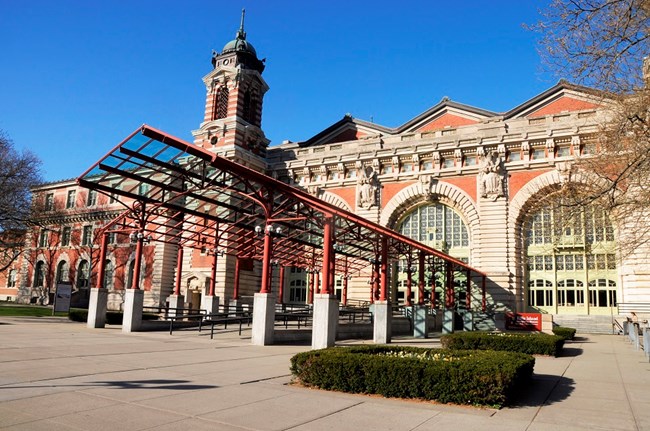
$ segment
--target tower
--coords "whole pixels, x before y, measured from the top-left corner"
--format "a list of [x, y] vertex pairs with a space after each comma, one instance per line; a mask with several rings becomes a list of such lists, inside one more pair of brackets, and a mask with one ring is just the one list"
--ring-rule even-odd
[[241, 23], [234, 40], [227, 43], [219, 54], [213, 51], [212, 60], [213, 70], [203, 78], [206, 88], [206, 99], [204, 119], [199, 129], [192, 132], [195, 144], [252, 168], [262, 171], [266, 169], [266, 152], [269, 142], [261, 128], [263, 97], [269, 88], [261, 75], [265, 67], [264, 60], [258, 59], [255, 48], [246, 38], [244, 27], [245, 10], [242, 10]]

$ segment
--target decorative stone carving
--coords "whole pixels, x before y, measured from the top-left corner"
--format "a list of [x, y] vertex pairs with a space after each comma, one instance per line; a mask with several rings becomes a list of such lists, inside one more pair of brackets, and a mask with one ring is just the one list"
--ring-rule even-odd
[[314, 185], [309, 185], [307, 188], [307, 192], [312, 195], [316, 197], [321, 197], [322, 191], [321, 187]]
[[357, 207], [368, 209], [376, 205], [377, 205], [377, 195], [379, 185], [377, 177], [377, 172], [374, 167], [369, 166], [364, 168], [363, 167], [357, 170], [357, 188], [356, 192], [357, 198]]
[[571, 181], [571, 178], [573, 170], [573, 163], [569, 161], [564, 162], [559, 162], [555, 164], [556, 169], [558, 172], [560, 179], [560, 183], [563, 185]]
[[481, 168], [478, 179], [479, 185], [479, 193], [481, 197], [495, 200], [500, 197], [504, 197], [504, 185], [503, 185], [505, 176], [502, 167], [502, 160], [497, 151], [484, 155], [481, 159]]
[[581, 140], [579, 135], [573, 135], [571, 139], [571, 146], [573, 150], [573, 154], [575, 155], [579, 155], [580, 154], [580, 150]]
[[433, 176], [429, 175], [420, 175], [419, 180], [425, 190], [425, 195], [428, 200], [432, 200], [436, 197], [434, 191], [436, 180]]

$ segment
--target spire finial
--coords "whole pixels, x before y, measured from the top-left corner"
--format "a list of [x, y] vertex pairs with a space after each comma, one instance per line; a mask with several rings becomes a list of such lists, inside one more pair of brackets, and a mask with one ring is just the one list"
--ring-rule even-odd
[[244, 30], [245, 11], [244, 7], [242, 10], [240, 27], [237, 33], [237, 35], [236, 37], [240, 39], [246, 39], [246, 34]]

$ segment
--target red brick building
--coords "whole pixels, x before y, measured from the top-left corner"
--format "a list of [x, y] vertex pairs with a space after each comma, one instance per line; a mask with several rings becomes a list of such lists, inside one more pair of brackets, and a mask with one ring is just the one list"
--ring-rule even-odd
[[[586, 181], [584, 176], [571, 168], [573, 160], [594, 153], [605, 107], [592, 90], [563, 82], [505, 112], [494, 112], [445, 99], [397, 127], [388, 127], [346, 116], [304, 142], [287, 142], [270, 147], [262, 128], [263, 98], [269, 87], [262, 76], [265, 66], [246, 37], [242, 24], [235, 39], [212, 57], [212, 69], [203, 79], [206, 89], [205, 114], [199, 128], [193, 132], [194, 144], [305, 190], [319, 198], [441, 250], [489, 274], [489, 307], [482, 325], [489, 328], [497, 311], [537, 311], [562, 316], [611, 316], [619, 302], [650, 302], [650, 274], [646, 249], [622, 257], [615, 246], [625, 227], [616, 225], [598, 208], [588, 208], [568, 226], [557, 226], [560, 215], [555, 208], [532, 205], [541, 197], [568, 181]], [[121, 211], [109, 196], [98, 195], [79, 188], [72, 180], [40, 186], [34, 190], [35, 200], [44, 200], [43, 226], [34, 226], [27, 234], [25, 255], [0, 277], [0, 294], [26, 302], [59, 281], [71, 282], [81, 300], [96, 275], [97, 255], [96, 231]], [[173, 288], [176, 250], [171, 245], [147, 244], [141, 273], [146, 305], [163, 304]], [[111, 239], [106, 285], [111, 291], [108, 308], [120, 308], [124, 287], [133, 284], [133, 245], [125, 234]], [[181, 292], [195, 308], [209, 290], [212, 260], [205, 249], [184, 254]], [[302, 303], [308, 301], [308, 274], [292, 267], [285, 280], [283, 302]], [[216, 275], [216, 294], [226, 301], [232, 297], [234, 256], [220, 257]], [[405, 275], [399, 262], [391, 269], [392, 301], [405, 302]], [[241, 294], [251, 296], [259, 287], [259, 263], [250, 262], [244, 272]], [[349, 298], [369, 300], [368, 274], [358, 274], [350, 280]], [[427, 297], [435, 304], [443, 293], [433, 274], [428, 275]], [[336, 285], [339, 296], [343, 284], [339, 276]]]

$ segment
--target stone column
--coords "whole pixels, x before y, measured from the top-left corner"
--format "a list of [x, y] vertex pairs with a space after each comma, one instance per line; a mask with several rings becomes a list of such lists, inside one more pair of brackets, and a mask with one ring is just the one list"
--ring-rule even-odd
[[88, 313], [87, 324], [87, 328], [105, 328], [106, 318], [107, 304], [108, 290], [103, 288], [92, 288], [90, 291], [90, 296]]
[[328, 294], [319, 294], [314, 297], [312, 332], [312, 349], [319, 349], [335, 346], [336, 335], [338, 326], [338, 318], [339, 314], [338, 305], [338, 300], [336, 295]]
[[261, 346], [273, 344], [274, 338], [275, 303], [276, 299], [274, 294], [270, 293], [255, 293], [254, 298], [252, 332], [251, 343], [254, 345], [261, 345]]
[[413, 305], [413, 336], [416, 338], [428, 338], [428, 306], [424, 305]]
[[373, 336], [373, 342], [376, 344], [386, 344], [391, 342], [392, 330], [391, 332], [392, 316], [392, 309], [389, 301], [375, 301], [373, 305], [374, 305], [373, 321], [374, 325]]
[[122, 328], [122, 332], [127, 333], [140, 331], [142, 324], [142, 318], [144, 295], [144, 291], [137, 289], [127, 289], [125, 292], [125, 297], [123, 317]]

